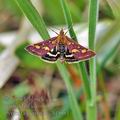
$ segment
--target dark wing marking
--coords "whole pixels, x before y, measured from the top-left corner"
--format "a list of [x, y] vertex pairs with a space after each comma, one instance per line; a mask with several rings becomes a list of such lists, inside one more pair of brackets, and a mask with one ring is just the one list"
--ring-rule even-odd
[[52, 50], [50, 49], [53, 49], [56, 45], [56, 41], [57, 37], [54, 37], [49, 39], [35, 44], [27, 46], [26, 49], [27, 51], [33, 54], [38, 56], [42, 56], [46, 54], [50, 51]]
[[68, 63], [78, 62], [79, 60], [74, 57], [74, 54], [70, 53], [68, 48], [67, 51], [64, 57], [65, 57], [65, 61]]
[[53, 48], [53, 49], [43, 56], [41, 58], [48, 62], [54, 62], [60, 57], [60, 53], [58, 52], [57, 51], [56, 47]]
[[93, 53], [93, 51], [89, 49], [84, 47], [73, 40], [66, 36], [67, 43], [67, 47], [69, 51], [69, 53], [73, 54], [74, 58], [75, 58], [74, 61], [86, 60], [96, 55], [94, 51]]

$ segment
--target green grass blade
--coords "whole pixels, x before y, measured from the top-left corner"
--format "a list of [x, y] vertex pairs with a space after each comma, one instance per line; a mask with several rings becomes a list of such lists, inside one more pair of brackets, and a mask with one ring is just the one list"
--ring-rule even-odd
[[70, 80], [70, 76], [68, 72], [67, 71], [66, 67], [59, 62], [57, 63], [60, 73], [64, 80], [68, 91], [69, 101], [71, 108], [73, 114], [74, 120], [83, 120], [82, 115], [81, 111], [80, 113], [80, 108], [77, 106], [79, 106], [76, 100], [74, 92], [72, 88], [71, 81]]
[[[74, 37], [77, 41], [77, 38], [73, 28], [73, 25], [71, 15], [69, 9], [65, 0], [60, 0], [62, 8], [63, 8], [63, 12], [65, 17], [66, 22], [68, 26], [69, 27], [70, 27], [69, 33], [70, 33], [71, 38], [73, 38]], [[90, 98], [90, 90], [88, 77], [87, 72], [85, 67], [85, 63], [84, 62], [80, 62], [79, 64], [78, 62], [78, 67], [81, 74], [81, 75], [83, 82], [84, 88], [86, 95], [88, 101]]]
[[[89, 113], [87, 117], [89, 117], [86, 119], [91, 120], [95, 120], [97, 119], [97, 115], [96, 100], [96, 59], [95, 57], [91, 59], [90, 59], [89, 63], [90, 73], [90, 79], [91, 95], [91, 102], [87, 104], [89, 104], [88, 109], [89, 112], [87, 113]], [[95, 39], [96, 29], [96, 25], [98, 17], [98, 8], [99, 0], [90, 0], [89, 15], [89, 47], [90, 49], [95, 50]]]
[[[65, 0], [60, 0], [60, 1], [63, 11], [67, 25], [68, 25], [69, 31], [71, 38], [74, 38], [72, 39], [77, 40], [77, 38], [73, 28], [73, 24], [70, 12], [67, 4]], [[79, 112], [80, 110], [78, 108], [76, 103], [74, 103], [74, 104], [76, 108], [76, 112], [73, 111], [74, 117], [76, 120], [80, 119], [81, 118], [82, 120], [81, 112]], [[77, 116], [79, 115], [79, 118], [76, 118], [76, 114]], [[73, 94], [72, 97], [74, 94], [73, 92]], [[87, 79], [86, 81], [88, 81]], [[86, 87], [85, 86], [85, 88], [86, 88]], [[86, 90], [86, 92], [87, 92], [87, 91]], [[88, 95], [88, 94], [87, 93], [87, 95]], [[74, 102], [75, 102], [75, 101], [74, 100]], [[77, 115], [77, 114], [78, 114], [78, 115]]]
[[68, 25], [69, 31], [71, 38], [74, 38], [72, 39], [77, 40], [77, 38], [73, 29], [73, 24], [70, 12], [67, 4], [66, 5], [66, 0], [60, 0], [63, 11], [67, 25]]
[[120, 0], [107, 0], [107, 1], [111, 8], [116, 19], [120, 19]]
[[76, 22], [81, 22], [82, 21], [82, 17], [79, 16], [82, 16], [82, 13], [80, 9], [79, 9], [77, 5], [74, 4], [76, 3], [70, 3], [69, 6], [70, 11], [72, 18], [75, 18], [73, 20]]
[[88, 101], [89, 101], [91, 97], [90, 90], [90, 85], [88, 79], [89, 79], [87, 73], [86, 66], [85, 68], [85, 63], [83, 62], [81, 62], [76, 65], [78, 65], [78, 69], [80, 74], [83, 81], [84, 89], [86, 94], [87, 100]]
[[39, 33], [43, 39], [48, 39], [49, 38], [49, 34], [48, 33], [44, 22], [42, 18], [39, 14], [38, 12], [32, 4], [30, 0], [15, 0], [15, 1], [18, 5], [25, 15], [29, 20], [35, 28]]

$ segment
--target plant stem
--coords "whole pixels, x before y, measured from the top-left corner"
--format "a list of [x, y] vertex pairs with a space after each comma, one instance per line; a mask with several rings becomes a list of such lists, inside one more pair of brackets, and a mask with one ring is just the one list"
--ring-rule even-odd
[[66, 2], [66, 0], [60, 0], [63, 11], [66, 22], [68, 26], [69, 31], [71, 38], [74, 38], [72, 39], [77, 40], [77, 38], [73, 29], [73, 24], [71, 16], [70, 11]]
[[[97, 118], [97, 114], [96, 99], [96, 57], [95, 57], [91, 59], [90, 59], [89, 63], [90, 73], [90, 80], [91, 96], [91, 101], [87, 102], [87, 106], [88, 114], [87, 119], [90, 120], [96, 120]], [[89, 15], [89, 48], [93, 50], [95, 50], [95, 39], [96, 29], [96, 25], [98, 17], [98, 6], [99, 2], [98, 1], [100, 0], [90, 0]]]
[[68, 91], [69, 101], [71, 108], [71, 110], [73, 114], [74, 120], [83, 120], [82, 113], [80, 110], [81, 109], [77, 106], [79, 106], [76, 100], [76, 98], [71, 84], [70, 79], [69, 73], [68, 73], [66, 68], [64, 64], [63, 66], [59, 61], [57, 64], [58, 66], [58, 70], [59, 68], [60, 73], [64, 80]]
[[40, 16], [38, 12], [33, 5], [30, 0], [15, 0], [15, 1], [20, 8], [23, 12], [27, 18], [28, 18], [31, 23], [36, 29], [39, 33], [43, 39], [48, 39], [49, 37], [49, 35], [45, 25], [44, 21], [41, 16]]
[[[79, 71], [81, 75], [83, 81], [84, 89], [87, 99], [88, 101], [90, 98], [90, 90], [88, 77], [87, 72], [85, 66], [85, 62], [81, 62], [77, 64]], [[69, 31], [71, 38], [75, 38], [76, 41], [77, 39], [77, 38], [73, 28], [72, 20], [70, 12], [67, 4], [65, 0], [60, 0], [62, 8], [63, 8], [63, 12], [65, 17], [66, 22], [68, 26], [69, 27], [70, 27]]]
[[80, 74], [83, 81], [83, 85], [86, 96], [87, 101], [89, 101], [91, 98], [90, 87], [88, 79], [87, 71], [85, 66], [85, 62], [81, 62], [79, 63], [78, 64], [78, 69]]

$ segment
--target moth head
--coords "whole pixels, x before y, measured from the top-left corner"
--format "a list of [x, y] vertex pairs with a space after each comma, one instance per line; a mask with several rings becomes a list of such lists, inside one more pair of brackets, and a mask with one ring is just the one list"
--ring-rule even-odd
[[60, 35], [63, 36], [64, 34], [64, 30], [62, 28], [60, 31]]

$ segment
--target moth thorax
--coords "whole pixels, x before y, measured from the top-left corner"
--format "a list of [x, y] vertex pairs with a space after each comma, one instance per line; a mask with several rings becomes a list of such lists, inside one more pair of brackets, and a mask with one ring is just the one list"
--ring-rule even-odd
[[65, 61], [65, 57], [66, 49], [65, 45], [61, 43], [59, 43], [58, 50], [60, 53], [60, 57], [59, 58], [61, 62], [64, 62]]
[[65, 45], [61, 43], [60, 43], [58, 47], [58, 51], [61, 53], [65, 53]]

